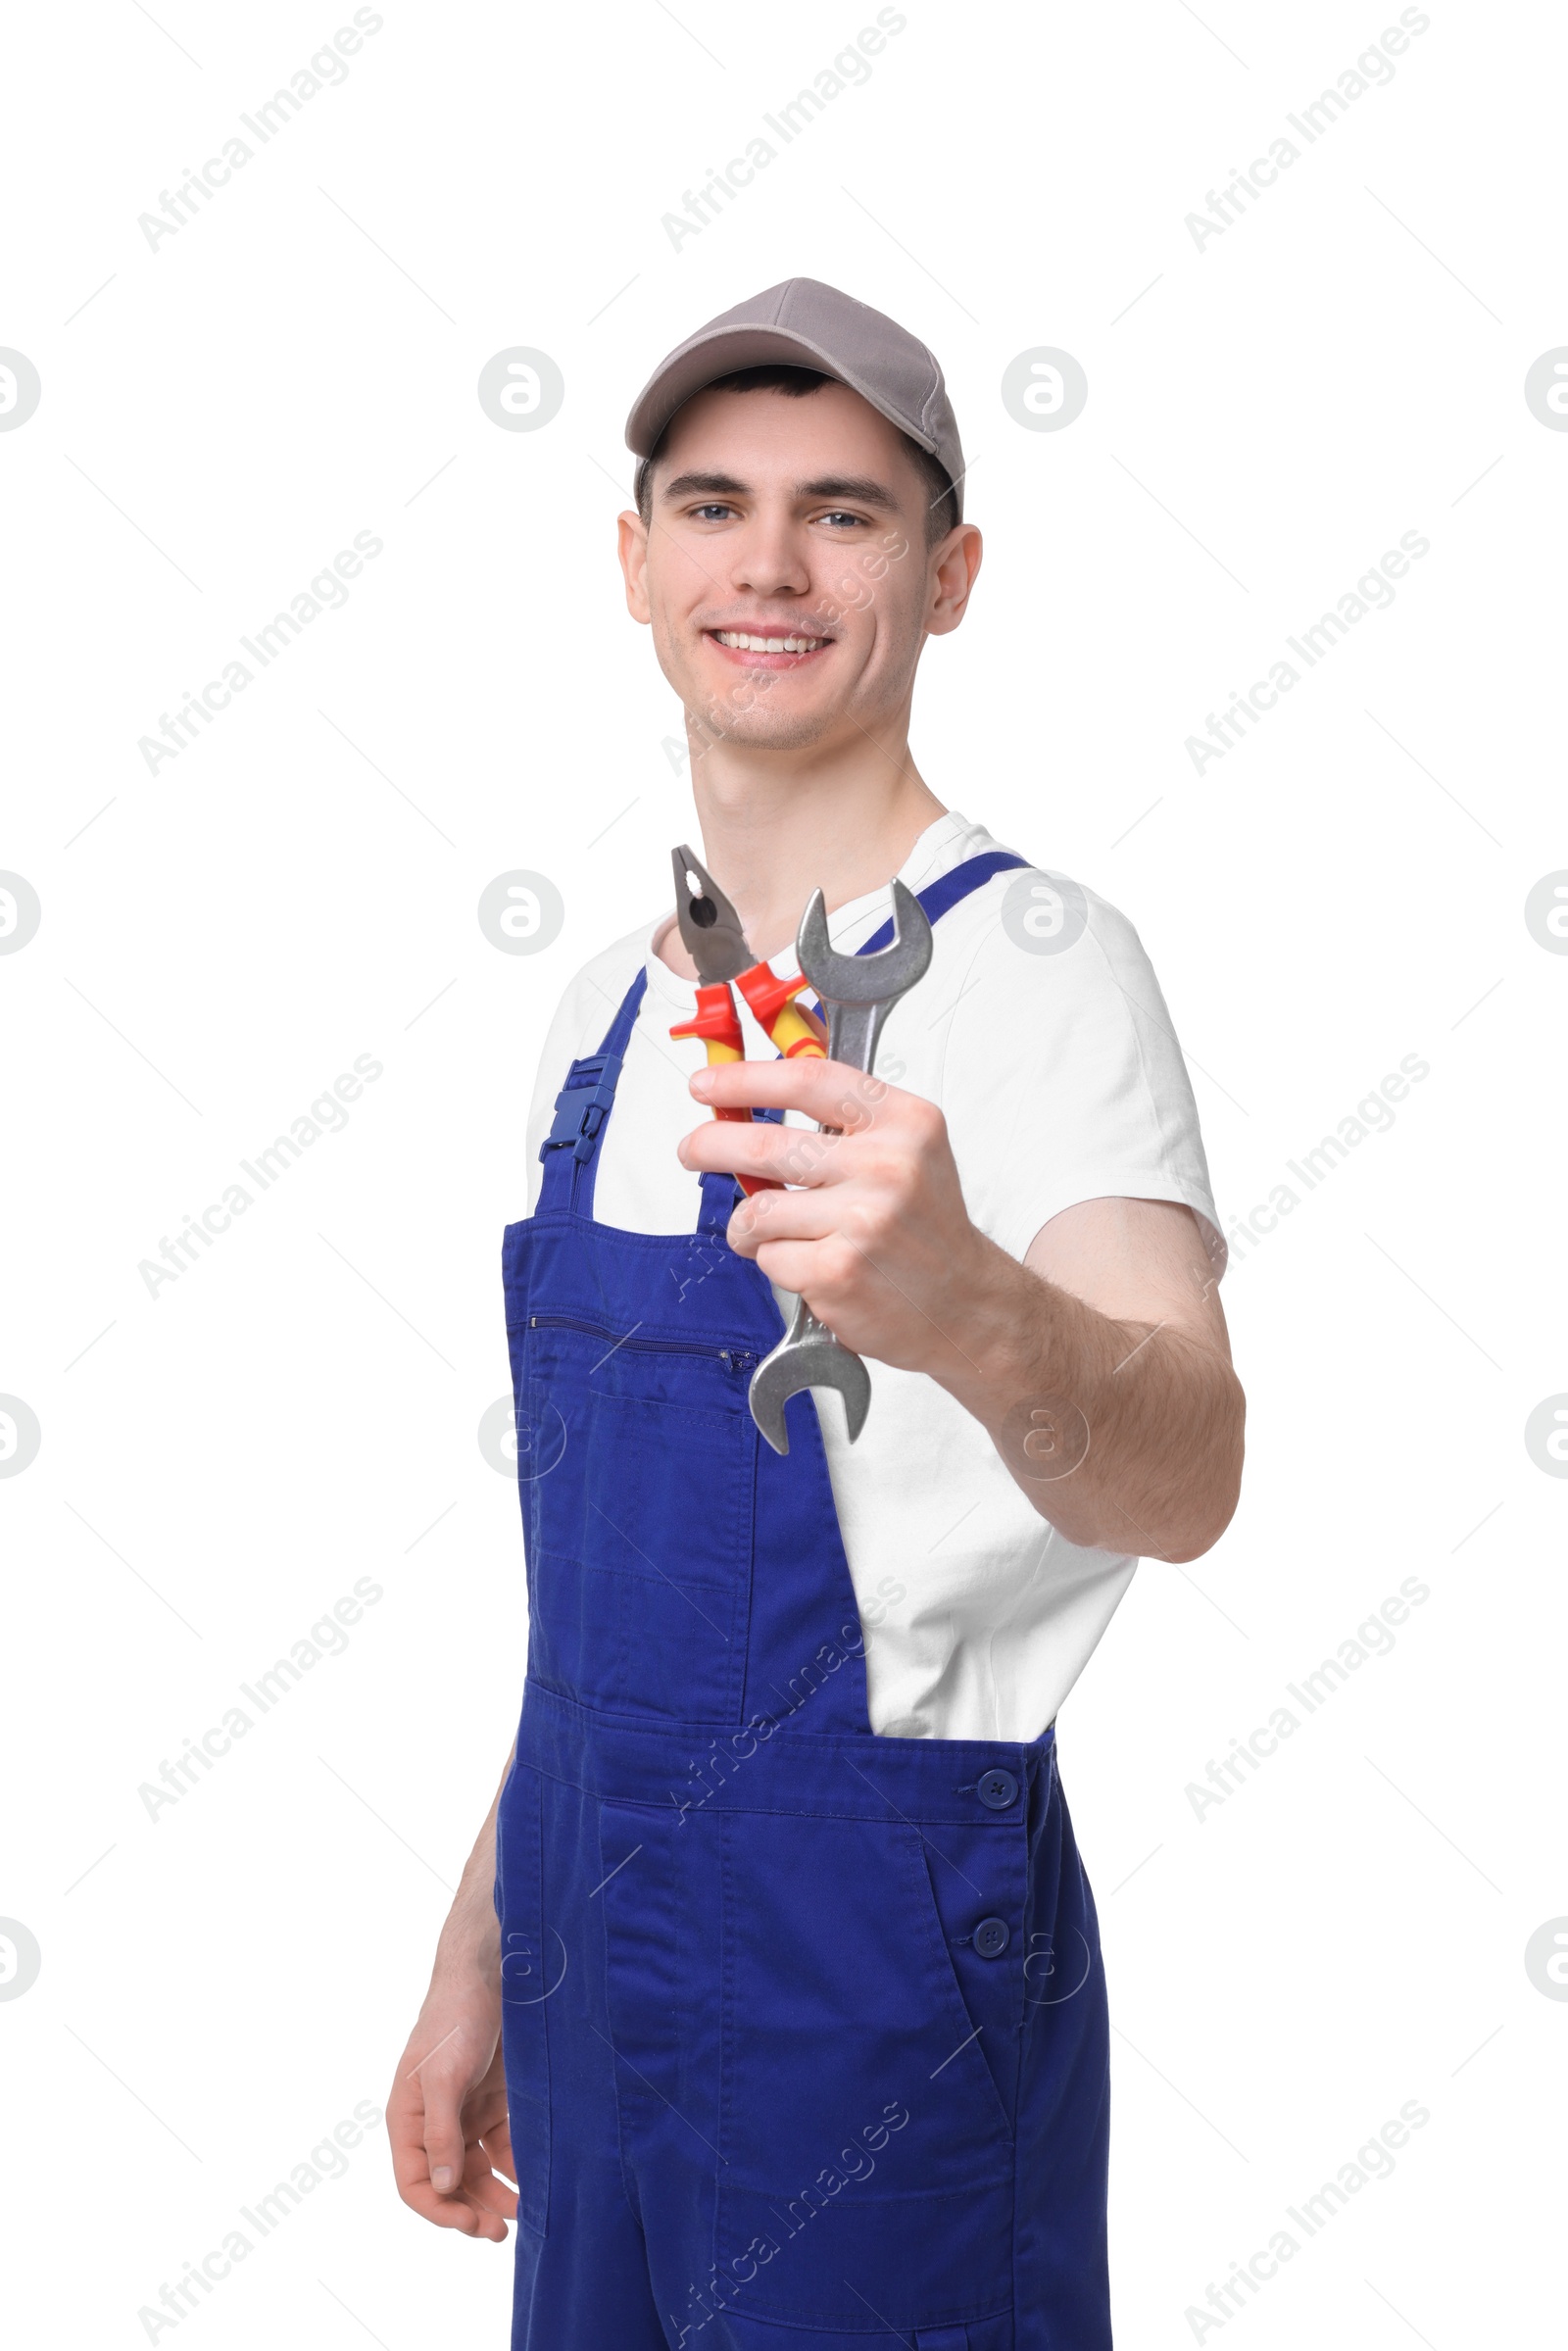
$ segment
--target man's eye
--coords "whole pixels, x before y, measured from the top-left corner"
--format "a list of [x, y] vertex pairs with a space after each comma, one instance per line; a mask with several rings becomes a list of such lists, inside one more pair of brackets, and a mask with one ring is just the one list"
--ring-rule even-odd
[[732, 514], [734, 510], [726, 504], [714, 502], [703, 505], [692, 511], [695, 519], [721, 519]]
[[836, 526], [862, 527], [865, 518], [844, 511], [830, 511], [819, 515], [816, 519]]

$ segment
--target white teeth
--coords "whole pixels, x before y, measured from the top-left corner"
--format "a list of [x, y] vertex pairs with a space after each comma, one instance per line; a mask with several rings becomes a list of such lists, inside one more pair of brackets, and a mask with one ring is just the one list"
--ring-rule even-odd
[[819, 649], [827, 640], [804, 636], [764, 637], [734, 631], [716, 631], [717, 641], [732, 649], [769, 654], [806, 653]]

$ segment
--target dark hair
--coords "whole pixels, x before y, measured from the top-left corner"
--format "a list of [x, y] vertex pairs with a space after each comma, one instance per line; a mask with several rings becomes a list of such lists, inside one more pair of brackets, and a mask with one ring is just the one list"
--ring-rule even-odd
[[[742, 392], [768, 390], [798, 399], [815, 392], [825, 383], [836, 380], [815, 369], [773, 362], [739, 370], [715, 379], [704, 389]], [[948, 473], [937, 459], [906, 433], [899, 432], [904, 447], [916, 465], [930, 494], [926, 511], [926, 535], [928, 547], [944, 537], [958, 521], [956, 494]], [[645, 522], [651, 517], [651, 471], [663, 453], [669, 427], [667, 422], [650, 455], [637, 465], [634, 487], [636, 506]]]

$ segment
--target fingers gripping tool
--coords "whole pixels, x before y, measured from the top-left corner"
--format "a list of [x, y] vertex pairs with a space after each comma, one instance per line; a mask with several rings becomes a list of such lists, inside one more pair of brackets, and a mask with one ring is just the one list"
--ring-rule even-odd
[[[705, 1042], [709, 1066], [744, 1059], [745, 1049], [731, 984], [738, 986], [759, 1023], [785, 1057], [825, 1055], [818, 1029], [793, 1001], [808, 984], [808, 979], [782, 980], [750, 948], [736, 910], [687, 846], [672, 850], [677, 919], [682, 941], [698, 971], [697, 1011], [692, 1019], [670, 1028], [671, 1038], [699, 1037]], [[781, 1188], [774, 1179], [742, 1174], [736, 1179], [748, 1197], [760, 1190]], [[749, 1106], [716, 1108], [716, 1118], [750, 1123]]]
[[[823, 892], [814, 892], [804, 914], [798, 940], [799, 965], [828, 1014], [828, 1058], [870, 1075], [881, 1032], [890, 1008], [926, 973], [934, 946], [930, 923], [916, 897], [897, 878], [892, 884], [893, 940], [884, 951], [871, 955], [844, 955], [831, 948]], [[787, 1334], [756, 1369], [748, 1395], [753, 1417], [764, 1440], [781, 1455], [790, 1449], [784, 1405], [790, 1397], [808, 1388], [834, 1388], [844, 1400], [849, 1441], [858, 1439], [869, 1408], [871, 1381], [861, 1358], [844, 1347], [802, 1298], [798, 1299]]]

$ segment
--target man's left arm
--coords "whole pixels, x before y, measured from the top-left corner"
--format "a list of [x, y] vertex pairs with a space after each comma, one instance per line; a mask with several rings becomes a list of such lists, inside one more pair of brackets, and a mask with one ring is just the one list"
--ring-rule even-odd
[[735, 1063], [698, 1072], [690, 1084], [699, 1102], [793, 1108], [841, 1132], [818, 1135], [763, 1123], [715, 1122], [697, 1128], [680, 1146], [686, 1166], [774, 1176], [795, 1189], [756, 1194], [735, 1210], [730, 1243], [782, 1288], [798, 1295], [856, 1352], [934, 1378], [986, 1427], [1010, 1472], [1039, 1512], [1076, 1544], [1183, 1562], [1201, 1556], [1228, 1525], [1239, 1494], [1245, 1407], [1205, 1249], [1194, 1212], [1177, 1202], [1135, 1199], [1087, 1200], [1052, 1218], [1019, 1263], [969, 1219], [942, 1112], [928, 1102], [828, 1061]]

